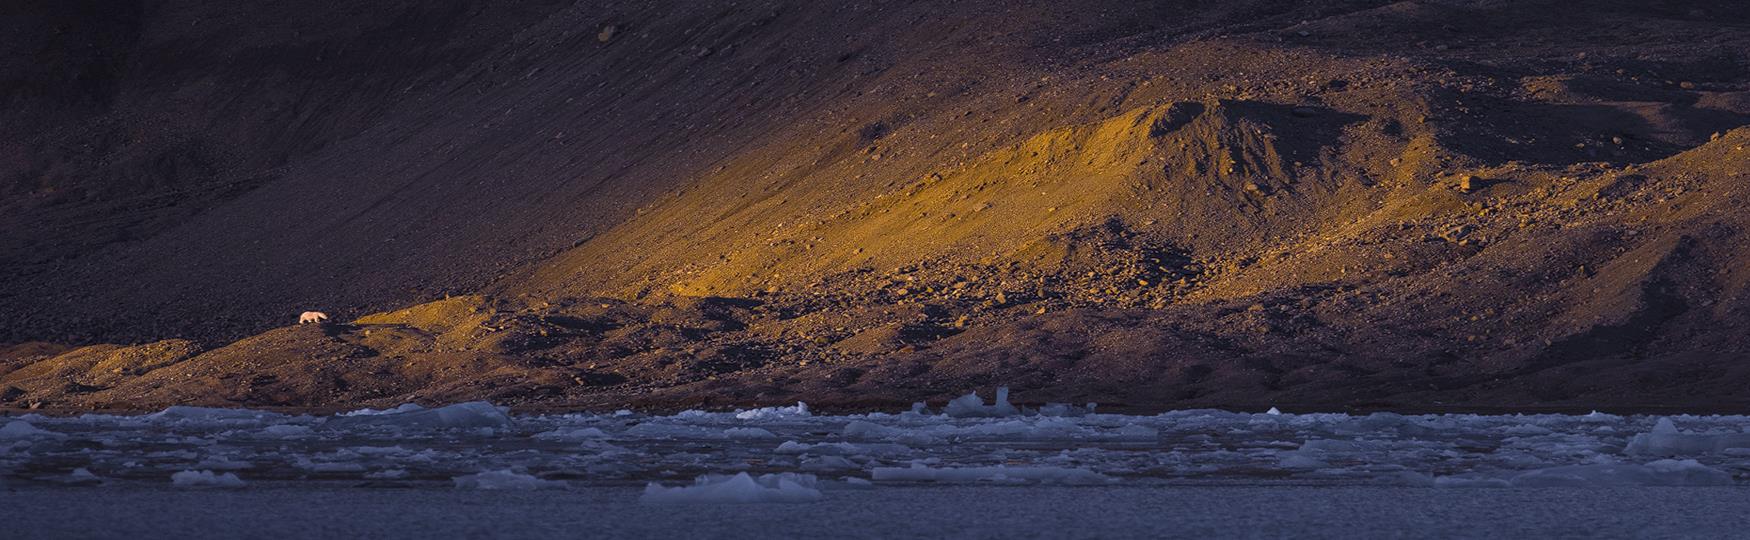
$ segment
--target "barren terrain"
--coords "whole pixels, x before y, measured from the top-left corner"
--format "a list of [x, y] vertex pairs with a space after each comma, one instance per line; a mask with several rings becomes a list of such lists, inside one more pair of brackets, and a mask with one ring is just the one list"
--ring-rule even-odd
[[[1739, 410], [1750, 397], [1750, 11], [1731, 1], [1530, 0], [1047, 2], [403, 2], [242, 4], [189, 1], [16, 3], [0, 8], [0, 338], [0, 407], [66, 410], [159, 408], [174, 404], [330, 409], [482, 399], [527, 408], [712, 407], [805, 401], [827, 409], [901, 406], [1007, 384], [1024, 403], [1097, 401], [1115, 409], [1299, 407], [1304, 410]], [[309, 308], [336, 316], [333, 325], [292, 325]]]

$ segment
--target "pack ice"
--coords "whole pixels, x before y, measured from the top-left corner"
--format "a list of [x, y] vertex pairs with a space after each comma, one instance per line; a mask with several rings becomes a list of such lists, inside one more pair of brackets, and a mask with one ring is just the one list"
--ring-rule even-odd
[[[1431, 488], [1669, 486], [1737, 485], [1750, 476], [1750, 416], [1493, 415], [1299, 414], [1271, 411], [1184, 410], [1144, 416], [1099, 413], [1093, 404], [1022, 406], [1000, 389], [991, 403], [972, 393], [935, 406], [920, 404], [906, 411], [826, 416], [799, 404], [735, 411], [686, 411], [666, 416], [635, 413], [516, 414], [488, 402], [369, 409], [329, 416], [293, 415], [251, 410], [177, 407], [146, 415], [16, 416], [0, 420], [0, 483], [111, 488], [133, 484], [250, 488], [278, 482], [325, 482], [473, 490], [645, 485], [645, 502], [798, 502], [830, 497], [843, 486], [908, 489], [947, 484], [984, 485], [1198, 483], [1388, 484]], [[677, 486], [672, 478], [695, 479]]]

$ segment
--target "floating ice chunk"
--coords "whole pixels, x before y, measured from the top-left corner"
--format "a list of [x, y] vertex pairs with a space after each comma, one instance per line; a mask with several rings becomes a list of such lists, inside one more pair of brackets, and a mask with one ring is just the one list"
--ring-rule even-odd
[[974, 392], [953, 400], [948, 403], [944, 409], [944, 414], [951, 417], [961, 418], [974, 417], [1002, 417], [1019, 415], [1020, 411], [1008, 401], [1009, 388], [1005, 387], [998, 387], [996, 394], [996, 402], [991, 405], [985, 405], [982, 399]]
[[73, 470], [68, 476], [60, 480], [64, 483], [78, 485], [98, 485], [104, 482], [103, 478], [92, 473], [88, 469], [81, 467]]
[[1656, 434], [1677, 434], [1681, 432], [1668, 417], [1661, 417], [1656, 423], [1651, 433]]
[[244, 424], [262, 422], [286, 418], [282, 414], [264, 411], [186, 406], [171, 406], [160, 412], [145, 415], [141, 418], [154, 421], [165, 421], [202, 424]]
[[886, 426], [862, 420], [853, 420], [844, 427], [843, 433], [846, 438], [867, 440], [874, 439], [888, 440], [907, 445], [922, 446], [945, 444], [945, 440], [939, 436], [917, 429], [909, 429]]
[[503, 470], [487, 471], [474, 474], [455, 477], [452, 479], [457, 489], [491, 490], [524, 490], [547, 489], [562, 489], [567, 487], [566, 482], [555, 480], [545, 480], [531, 475], [519, 473], [507, 469]]
[[842, 478], [842, 481], [847, 488], [856, 489], [873, 489], [873, 483], [867, 479], [847, 476]]
[[1602, 464], [1561, 466], [1529, 471], [1513, 477], [1509, 482], [1515, 487], [1587, 487], [1610, 486], [1717, 486], [1732, 485], [1731, 474], [1701, 464], [1694, 460], [1659, 460], [1642, 465], [1632, 464]]
[[930, 468], [917, 463], [908, 468], [890, 467], [877, 467], [872, 470], [872, 479], [876, 481], [920, 481], [958, 483], [978, 482], [1023, 483], [1100, 484], [1111, 482], [1115, 479], [1087, 469], [1043, 466], [1013, 467], [997, 466], [992, 467]]
[[604, 439], [611, 437], [600, 428], [589, 427], [582, 428], [568, 427], [563, 427], [554, 430], [538, 433], [532, 436], [536, 439], [560, 441], [578, 441]]
[[14, 420], [0, 428], [0, 440], [17, 439], [48, 438], [56, 438], [65, 437], [62, 434], [38, 428], [26, 421], [20, 420]]
[[721, 431], [699, 426], [670, 424], [670, 423], [654, 421], [641, 423], [633, 426], [624, 431], [624, 435], [639, 438], [656, 438], [667, 439], [676, 438], [709, 439], [722, 438], [726, 435]]
[[1501, 429], [1501, 433], [1512, 435], [1523, 436], [1546, 435], [1554, 432], [1546, 427], [1530, 424], [1520, 424]]
[[809, 471], [836, 471], [858, 469], [858, 465], [843, 457], [828, 455], [826, 456], [817, 456], [804, 459], [800, 465], [801, 469]]
[[1138, 440], [1158, 438], [1160, 432], [1156, 429], [1134, 424], [1130, 424], [1118, 429], [1116, 433], [1119, 439], [1136, 439]]
[[875, 439], [891, 439], [906, 434], [909, 430], [887, 426], [861, 420], [854, 420], [846, 424], [842, 434], [848, 438]]
[[1668, 418], [1660, 418], [1650, 432], [1635, 435], [1626, 446], [1625, 452], [1632, 455], [1668, 456], [1725, 453], [1730, 450], [1750, 448], [1750, 433], [1685, 433], [1677, 429], [1674, 423]]
[[173, 474], [171, 478], [173, 485], [181, 487], [211, 487], [234, 488], [244, 487], [246, 483], [233, 473], [216, 474], [209, 470], [185, 470]]
[[726, 429], [723, 434], [727, 437], [733, 439], [761, 439], [776, 438], [777, 435], [766, 429], [754, 427], [738, 427]]
[[1360, 446], [1352, 441], [1324, 439], [1314, 439], [1305, 441], [1299, 448], [1297, 452], [1306, 453], [1334, 453], [1355, 452], [1360, 450]]
[[734, 417], [744, 420], [757, 420], [796, 417], [807, 417], [812, 416], [805, 402], [799, 402], [795, 406], [785, 407], [768, 407], [736, 412]]
[[428, 409], [422, 408], [398, 412], [384, 412], [380, 414], [363, 414], [330, 418], [325, 425], [340, 428], [369, 427], [419, 428], [428, 429], [455, 428], [510, 428], [515, 424], [505, 410], [484, 401], [475, 401]]
[[1279, 459], [1278, 466], [1285, 469], [1307, 470], [1318, 469], [1329, 467], [1329, 463], [1298, 453], [1284, 453], [1282, 457]]
[[815, 475], [786, 473], [762, 475], [756, 478], [744, 472], [733, 476], [707, 475], [698, 477], [692, 486], [666, 487], [654, 482], [649, 483], [640, 498], [640, 502], [661, 504], [682, 503], [799, 503], [815, 501], [822, 498]]
[[367, 408], [346, 412], [339, 413], [335, 416], [373, 416], [377, 415], [401, 413], [423, 410], [425, 407], [412, 403], [406, 403], [393, 408], [382, 410]]
[[261, 430], [262, 435], [269, 437], [287, 439], [311, 436], [313, 432], [311, 428], [307, 426], [290, 424], [280, 424], [266, 427]]

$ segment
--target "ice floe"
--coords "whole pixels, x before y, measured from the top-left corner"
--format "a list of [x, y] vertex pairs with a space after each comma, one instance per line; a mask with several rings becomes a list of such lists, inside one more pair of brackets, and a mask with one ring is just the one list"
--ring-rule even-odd
[[185, 470], [172, 474], [171, 479], [173, 485], [181, 487], [206, 487], [239, 488], [245, 486], [245, 482], [234, 473], [215, 473], [209, 470]]
[[736, 412], [735, 417], [742, 420], [767, 420], [781, 418], [809, 417], [811, 414], [806, 403], [799, 402], [795, 405], [787, 407], [777, 407], [761, 408]]
[[814, 475], [787, 473], [761, 475], [757, 477], [742, 472], [731, 476], [707, 475], [698, 477], [691, 486], [666, 487], [654, 482], [649, 483], [640, 498], [641, 502], [659, 504], [761, 503], [804, 503], [822, 499], [822, 492], [816, 487], [817, 481]]
[[1693, 433], [1680, 431], [1669, 418], [1660, 418], [1650, 432], [1635, 435], [1629, 442], [1625, 450], [1628, 454], [1662, 456], [1690, 455], [1727, 452], [1736, 449], [1750, 449], [1750, 432], [1717, 432]]
[[400, 408], [368, 414], [362, 413], [331, 418], [324, 425], [328, 427], [343, 429], [363, 427], [413, 428], [423, 429], [442, 428], [448, 429], [463, 428], [511, 428], [515, 422], [506, 410], [483, 401], [476, 401], [434, 408]]
[[566, 482], [555, 480], [545, 480], [532, 475], [520, 473], [508, 469], [488, 471], [455, 477], [452, 481], [457, 489], [490, 490], [524, 490], [547, 489], [563, 489], [567, 487]]
[[837, 489], [846, 481], [814, 482], [795, 475], [866, 479], [882, 484], [1250, 483], [1277, 482], [1455, 487], [1567, 486], [1577, 488], [1652, 485], [1741, 485], [1750, 475], [1750, 416], [1527, 415], [1275, 414], [1183, 409], [1155, 415], [1109, 415], [1089, 406], [1048, 405], [1029, 411], [1000, 391], [994, 404], [964, 396], [935, 413], [922, 404], [901, 412], [823, 416], [803, 404], [736, 411], [690, 411], [666, 416], [629, 412], [514, 415], [485, 401], [429, 408], [413, 405], [320, 417], [259, 411], [182, 407], [136, 416], [90, 414], [67, 418], [32, 414], [0, 419], [0, 482], [73, 483], [67, 471], [80, 467], [103, 476], [103, 487], [184, 477], [177, 485], [218, 485], [229, 475], [257, 481], [350, 481], [483, 489], [593, 484], [634, 485], [661, 478], [702, 478], [690, 486], [646, 488], [656, 500], [698, 500], [744, 492], [787, 500], [806, 490]]
[[62, 437], [61, 434], [38, 428], [26, 421], [20, 420], [15, 420], [6, 423], [0, 430], [0, 440]]
[[1511, 485], [1522, 487], [1599, 487], [1622, 486], [1716, 486], [1731, 485], [1734, 481], [1729, 473], [1703, 465], [1694, 460], [1658, 460], [1644, 464], [1621, 463], [1607, 464], [1573, 465], [1534, 470], [1518, 474], [1510, 479]]
[[987, 406], [975, 391], [950, 401], [944, 409], [944, 415], [957, 418], [1014, 416], [1020, 414], [1020, 410], [1011, 404], [1008, 399], [1009, 391], [1008, 387], [999, 387], [996, 391], [996, 401]]

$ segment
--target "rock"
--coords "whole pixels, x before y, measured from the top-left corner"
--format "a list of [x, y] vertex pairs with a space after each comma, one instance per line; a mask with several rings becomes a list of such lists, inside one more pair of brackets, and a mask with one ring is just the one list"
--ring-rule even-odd
[[1479, 187], [1479, 179], [1473, 175], [1464, 175], [1459, 178], [1457, 186], [1458, 190], [1462, 192], [1468, 193]]

